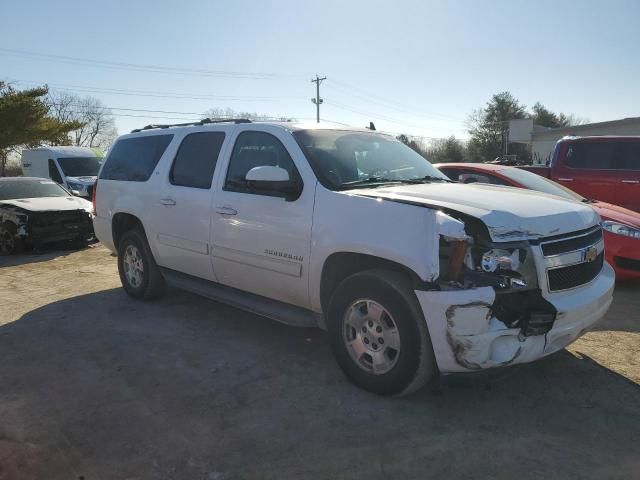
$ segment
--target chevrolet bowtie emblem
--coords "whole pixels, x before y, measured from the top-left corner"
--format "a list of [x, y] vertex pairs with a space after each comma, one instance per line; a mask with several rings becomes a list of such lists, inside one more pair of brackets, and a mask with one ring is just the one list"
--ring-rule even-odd
[[596, 259], [598, 254], [597, 249], [595, 246], [594, 246], [587, 248], [584, 252], [584, 261], [588, 262], [592, 262]]

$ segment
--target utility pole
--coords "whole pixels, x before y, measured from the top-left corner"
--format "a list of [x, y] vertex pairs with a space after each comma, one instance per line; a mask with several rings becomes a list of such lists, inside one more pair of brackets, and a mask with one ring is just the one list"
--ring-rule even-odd
[[316, 104], [316, 118], [318, 124], [320, 121], [320, 106], [323, 102], [323, 100], [320, 96], [320, 85], [322, 81], [326, 80], [326, 77], [319, 77], [316, 73], [316, 78], [311, 80], [312, 83], [316, 83], [316, 97], [311, 99], [312, 103]]

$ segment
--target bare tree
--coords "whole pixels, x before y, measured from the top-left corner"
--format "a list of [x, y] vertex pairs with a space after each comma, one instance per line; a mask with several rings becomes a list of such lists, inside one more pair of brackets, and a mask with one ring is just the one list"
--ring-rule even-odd
[[61, 121], [79, 121], [83, 126], [69, 133], [69, 139], [73, 145], [106, 149], [118, 135], [112, 112], [102, 104], [100, 100], [93, 97], [81, 97], [67, 93], [58, 93], [48, 95], [48, 102], [50, 109], [50, 114]]
[[212, 108], [206, 111], [203, 115], [204, 118], [220, 119], [237, 118], [243, 118], [258, 121], [280, 121], [284, 122], [294, 120], [290, 117], [280, 116], [274, 116], [262, 114], [258, 114], [254, 112], [238, 112], [228, 107], [226, 108]]

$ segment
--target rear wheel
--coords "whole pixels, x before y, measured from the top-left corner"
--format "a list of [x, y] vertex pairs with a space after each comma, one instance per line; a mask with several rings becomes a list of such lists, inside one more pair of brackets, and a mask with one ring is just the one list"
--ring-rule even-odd
[[408, 279], [400, 273], [384, 270], [371, 270], [352, 275], [343, 281], [332, 297], [328, 311], [328, 324], [334, 353], [340, 366], [349, 379], [362, 388], [377, 394], [403, 396], [411, 393], [426, 385], [437, 373], [431, 342], [424, 319]]
[[138, 230], [131, 230], [124, 233], [118, 245], [118, 270], [123, 287], [130, 296], [137, 299], [149, 299], [157, 297], [163, 294], [165, 290], [165, 282], [150, 250], [144, 234]]
[[16, 236], [16, 229], [15, 225], [9, 222], [0, 223], [0, 256], [5, 256], [21, 252], [23, 244], [21, 239]]

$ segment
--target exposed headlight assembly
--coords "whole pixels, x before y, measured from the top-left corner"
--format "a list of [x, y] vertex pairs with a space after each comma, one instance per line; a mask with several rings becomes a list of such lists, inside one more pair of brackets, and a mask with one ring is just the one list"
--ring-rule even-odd
[[475, 283], [489, 283], [500, 289], [507, 289], [511, 288], [520, 289], [535, 286], [535, 266], [529, 257], [527, 248], [520, 248], [514, 246], [507, 248], [475, 247], [468, 249], [465, 258], [465, 264], [469, 270], [467, 270], [467, 277]]
[[504, 270], [517, 271], [520, 264], [520, 253], [518, 249], [516, 249], [511, 253], [507, 250], [497, 249], [493, 249], [484, 253], [482, 256], [480, 265], [483, 271], [492, 273], [499, 269]]
[[602, 228], [607, 231], [615, 234], [629, 237], [633, 238], [640, 239], [640, 229], [616, 222], [610, 221], [606, 221], [602, 222]]

